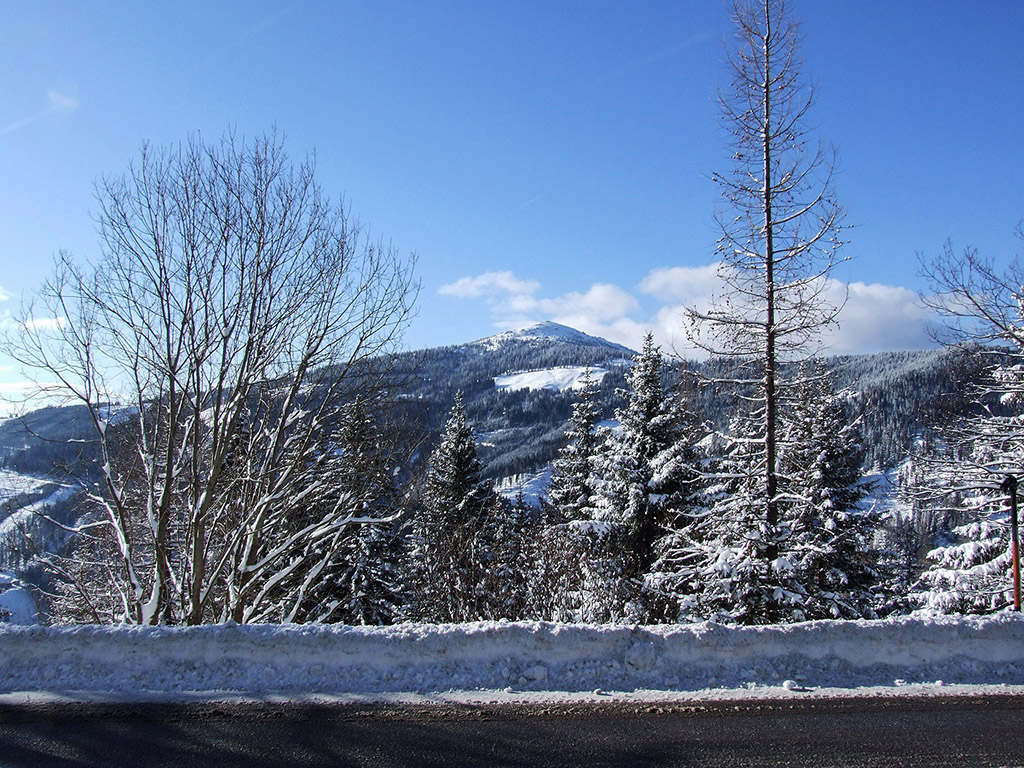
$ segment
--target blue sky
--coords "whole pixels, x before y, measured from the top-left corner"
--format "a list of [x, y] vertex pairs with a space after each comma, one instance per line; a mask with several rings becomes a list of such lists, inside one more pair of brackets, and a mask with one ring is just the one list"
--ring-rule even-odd
[[[468, 341], [529, 320], [555, 319], [636, 347], [646, 328], [656, 329], [661, 343], [683, 347], [681, 308], [711, 291], [718, 192], [708, 177], [728, 156], [714, 98], [717, 82], [725, 80], [723, 43], [731, 33], [725, 8], [718, 0], [647, 2], [489, 0], [333, 2], [0, 2], [0, 313], [8, 317], [45, 277], [54, 254], [63, 247], [84, 260], [97, 255], [92, 184], [101, 175], [122, 173], [145, 141], [168, 145], [199, 131], [214, 140], [230, 128], [250, 136], [277, 126], [294, 158], [316, 149], [320, 185], [345, 199], [361, 221], [400, 251], [417, 253], [423, 293], [406, 344], [414, 348]], [[852, 287], [832, 348], [837, 353], [923, 346], [926, 315], [912, 303], [921, 287], [916, 254], [937, 254], [947, 237], [1002, 259], [1024, 250], [1012, 231], [1024, 212], [1024, 8], [1019, 2], [792, 0], [793, 11], [803, 21], [805, 70], [818, 86], [813, 122], [839, 152], [838, 198], [847, 211], [849, 263], [835, 276]]]

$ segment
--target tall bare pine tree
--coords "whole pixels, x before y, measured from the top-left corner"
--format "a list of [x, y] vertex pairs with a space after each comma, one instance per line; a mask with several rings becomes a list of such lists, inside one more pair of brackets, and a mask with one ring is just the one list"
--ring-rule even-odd
[[729, 55], [730, 81], [720, 94], [723, 122], [730, 138], [732, 168], [713, 175], [727, 206], [715, 216], [721, 229], [718, 274], [724, 288], [707, 309], [689, 309], [690, 340], [708, 353], [734, 362], [727, 383], [734, 385], [750, 412], [739, 422], [745, 425], [741, 439], [749, 465], [741, 473], [756, 484], [749, 488], [752, 519], [759, 520], [759, 555], [767, 571], [778, 558], [780, 518], [783, 506], [779, 466], [783, 437], [780, 412], [788, 384], [781, 373], [784, 362], [806, 359], [819, 351], [823, 331], [834, 322], [843, 301], [829, 275], [836, 264], [841, 232], [842, 213], [833, 196], [834, 151], [810, 136], [808, 117], [815, 96], [803, 73], [799, 28], [782, 0], [742, 0], [731, 9], [737, 37]]

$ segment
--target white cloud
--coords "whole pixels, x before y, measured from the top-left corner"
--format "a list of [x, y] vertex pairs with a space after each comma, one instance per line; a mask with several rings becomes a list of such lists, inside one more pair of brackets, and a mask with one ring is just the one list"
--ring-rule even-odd
[[[595, 337], [602, 338], [627, 347], [634, 350], [639, 350], [642, 346], [645, 335], [653, 330], [650, 326], [639, 321], [624, 317], [610, 322], [601, 322], [585, 315], [563, 315], [551, 317], [553, 321], [569, 326]], [[656, 339], [660, 340], [656, 332]]]
[[[847, 284], [830, 279], [824, 298], [842, 307], [835, 326], [828, 329], [821, 340], [823, 354], [858, 354], [882, 351], [925, 348], [934, 345], [929, 332], [936, 320], [932, 312], [922, 306], [916, 293], [904, 287], [858, 282]], [[682, 354], [696, 354], [686, 340], [686, 307], [708, 308], [712, 296], [723, 296], [724, 286], [717, 274], [718, 263], [699, 267], [675, 267], [652, 270], [640, 283], [640, 290], [667, 303], [658, 310], [650, 324], [661, 342]]]
[[67, 115], [77, 111], [80, 105], [79, 98], [55, 89], [50, 89], [47, 94], [47, 104], [46, 108], [34, 114], [16, 120], [0, 128], [0, 135], [6, 135], [14, 133], [32, 124], [49, 117]]
[[[653, 331], [657, 343], [667, 351], [694, 358], [700, 355], [687, 339], [686, 308], [708, 309], [712, 296], [721, 296], [725, 287], [718, 276], [716, 263], [694, 267], [665, 267], [651, 270], [632, 292], [614, 284], [598, 283], [583, 292], [571, 292], [555, 297], [541, 297], [539, 282], [520, 279], [510, 271], [485, 273], [475, 277], [465, 277], [440, 289], [439, 293], [465, 299], [484, 299], [497, 327], [510, 328], [548, 319], [638, 350], [647, 331]], [[838, 305], [847, 297], [836, 326], [829, 329], [822, 339], [822, 354], [857, 354], [888, 350], [917, 349], [933, 346], [929, 331], [935, 321], [931, 312], [920, 305], [916, 292], [903, 287], [855, 282], [848, 285], [832, 279], [825, 295]]]
[[11, 299], [11, 294], [2, 287], [4, 286], [0, 286], [0, 301], [7, 301]]
[[653, 269], [641, 282], [639, 288], [641, 292], [667, 302], [687, 304], [705, 301], [723, 285], [718, 277], [719, 263], [695, 267], [669, 267]]
[[[830, 354], [856, 354], [882, 351], [925, 348], [935, 345], [928, 332], [936, 322], [936, 317], [931, 311], [922, 306], [916, 293], [904, 287], [854, 282], [849, 284], [847, 300], [838, 316], [838, 327], [830, 330], [825, 339]], [[833, 292], [841, 298], [841, 284], [835, 281]]]
[[27, 330], [56, 330], [62, 328], [67, 323], [63, 318], [51, 317], [42, 317], [38, 318], [32, 318], [24, 322], [24, 325]]
[[0, 130], [0, 135], [6, 135], [14, 133], [22, 128], [35, 122], [45, 116], [45, 112], [33, 116], [20, 119], [8, 124], [1, 129]]
[[48, 97], [49, 111], [55, 113], [64, 114], [76, 111], [80, 104], [78, 98], [52, 89], [48, 91]]
[[588, 318], [598, 322], [612, 322], [627, 316], [636, 310], [639, 305], [635, 297], [620, 287], [610, 284], [599, 283], [591, 286], [586, 293], [572, 292], [556, 298], [538, 300], [531, 309], [553, 316], [572, 316]]
[[443, 295], [450, 295], [462, 298], [490, 297], [531, 295], [540, 289], [540, 284], [533, 281], [524, 281], [519, 279], [510, 271], [484, 273], [475, 277], [463, 277], [453, 283], [441, 286], [437, 291]]

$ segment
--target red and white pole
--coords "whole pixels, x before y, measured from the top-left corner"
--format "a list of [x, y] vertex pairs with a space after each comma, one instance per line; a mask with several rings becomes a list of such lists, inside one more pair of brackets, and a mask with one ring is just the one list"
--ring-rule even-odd
[[1007, 475], [1001, 487], [1009, 496], [1011, 516], [1011, 551], [1014, 598], [1014, 611], [1021, 612], [1021, 589], [1018, 523], [1017, 492], [1018, 480], [1012, 475]]

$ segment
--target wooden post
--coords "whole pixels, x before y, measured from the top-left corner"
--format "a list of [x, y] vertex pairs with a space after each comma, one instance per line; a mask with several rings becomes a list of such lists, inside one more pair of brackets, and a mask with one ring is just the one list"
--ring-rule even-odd
[[1014, 611], [1021, 612], [1021, 594], [1020, 561], [1018, 527], [1017, 488], [1019, 481], [1012, 475], [1007, 475], [1000, 488], [1009, 495], [1011, 518], [1011, 550], [1014, 597]]

